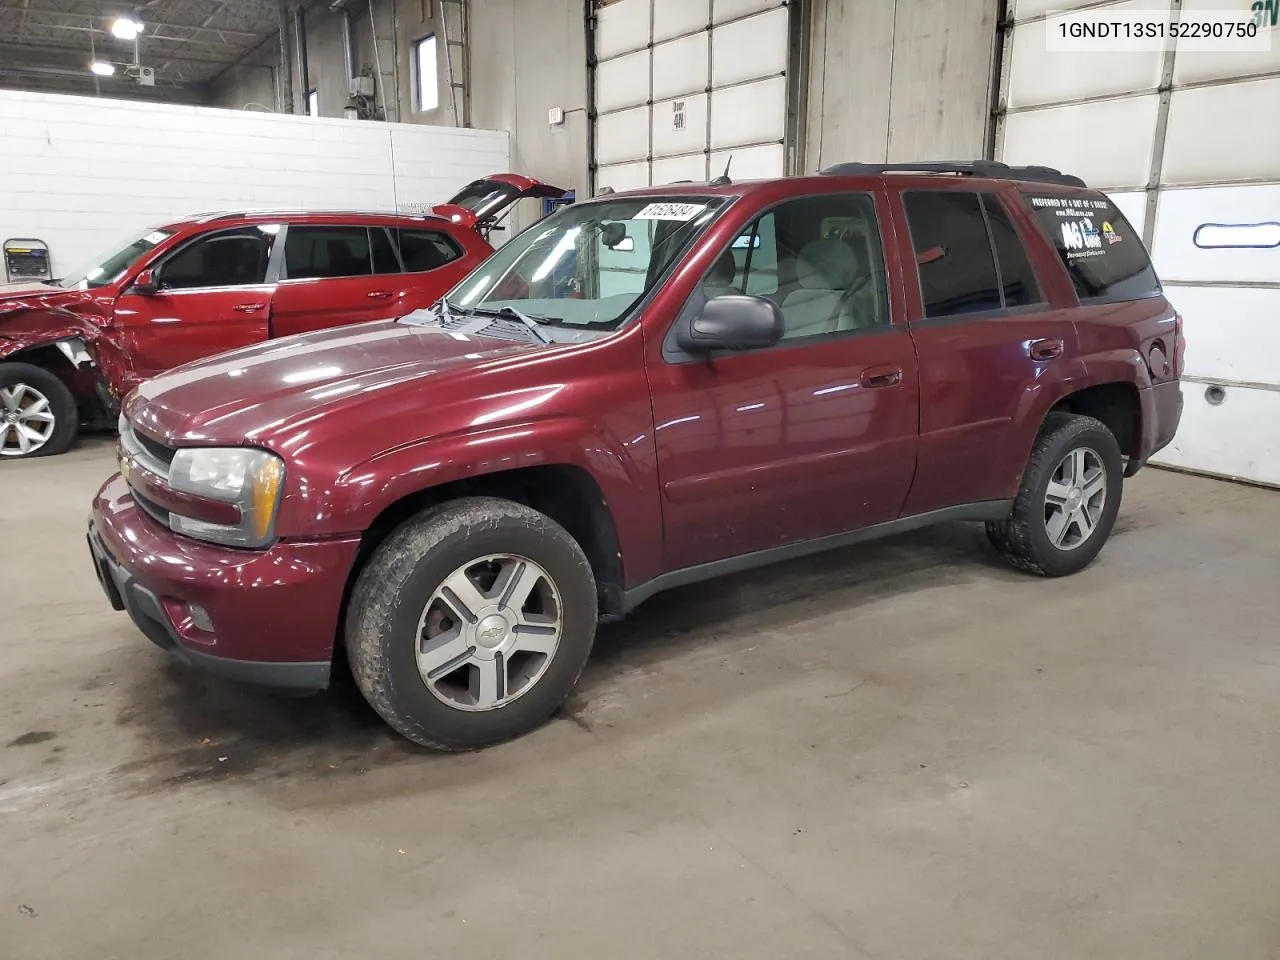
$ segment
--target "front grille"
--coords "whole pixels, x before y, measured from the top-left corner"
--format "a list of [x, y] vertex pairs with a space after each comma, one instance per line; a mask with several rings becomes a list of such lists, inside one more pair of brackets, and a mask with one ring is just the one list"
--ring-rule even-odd
[[137, 488], [130, 485], [129, 489], [136, 504], [163, 526], [169, 527], [170, 513], [140, 492]]
[[134, 428], [132, 432], [140, 447], [152, 458], [166, 465], [171, 464], [176, 451], [149, 437]]

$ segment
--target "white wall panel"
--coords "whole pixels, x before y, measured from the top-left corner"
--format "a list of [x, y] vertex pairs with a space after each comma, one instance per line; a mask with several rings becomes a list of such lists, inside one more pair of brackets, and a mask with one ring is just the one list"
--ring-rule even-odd
[[647, 158], [649, 147], [649, 107], [643, 106], [617, 113], [605, 114], [598, 117], [596, 130], [597, 142], [596, 154], [599, 165], [634, 161]]
[[650, 23], [651, 11], [650, 0], [619, 0], [596, 10], [596, 56], [601, 60], [646, 47], [650, 39]]
[[649, 54], [647, 49], [612, 59], [603, 61], [598, 65], [596, 73], [596, 106], [599, 111], [609, 111], [624, 107], [647, 103], [649, 96]]
[[785, 135], [786, 107], [786, 78], [780, 77], [714, 91], [711, 95], [711, 148], [757, 143], [769, 140], [782, 140]]
[[599, 166], [597, 173], [597, 182], [602, 187], [607, 186], [618, 192], [644, 187], [649, 184], [649, 162], [643, 162], [628, 163]]
[[[1188, 281], [1240, 283], [1280, 281], [1280, 248], [1228, 248], [1206, 249], [1196, 244], [1196, 228], [1203, 224], [1250, 224], [1272, 221], [1280, 222], [1280, 184], [1266, 185], [1177, 189], [1162, 191], [1158, 204], [1152, 251], [1157, 271], [1166, 282]], [[1279, 353], [1273, 360], [1280, 383], [1280, 357]]]
[[653, 40], [657, 42], [703, 29], [709, 21], [709, 0], [653, 0]]
[[505, 132], [329, 119], [0, 90], [0, 174], [5, 178], [0, 203], [0, 237], [33, 236], [49, 242], [55, 271], [63, 272], [129, 233], [195, 213], [238, 208], [422, 209], [443, 201], [472, 179], [510, 168], [509, 137]]
[[710, 170], [713, 177], [723, 173], [727, 164], [732, 157], [730, 175], [736, 181], [775, 178], [785, 175], [785, 147], [781, 144], [769, 144], [760, 146], [712, 152], [710, 156]]
[[[1009, 79], [1007, 95], [1008, 106], [1012, 109], [1043, 104], [1156, 89], [1160, 80], [1163, 54], [1159, 51], [1135, 51], [1130, 53], [1046, 50], [1046, 20], [1038, 20], [1014, 28], [1007, 70]], [[1148, 0], [1130, 0], [1115, 9], [1148, 9]]]
[[701, 151], [695, 154], [654, 160], [652, 164], [652, 180], [655, 185], [671, 183], [682, 180], [705, 181], [707, 177], [706, 157]]
[[[1161, 179], [1163, 183], [1174, 184], [1251, 179], [1280, 179], [1280, 77], [1264, 80], [1230, 83], [1174, 91], [1171, 98]], [[1272, 106], [1270, 111], [1259, 113], [1263, 105]]]
[[713, 87], [764, 77], [781, 74], [786, 70], [788, 55], [788, 11], [783, 7], [714, 28], [711, 37]]
[[722, 23], [728, 20], [782, 5], [782, 0], [715, 0], [714, 7], [714, 22]]
[[1152, 140], [1157, 120], [1158, 96], [1154, 95], [1093, 102], [1013, 113], [1006, 118], [1001, 159], [1011, 164], [1047, 164], [1081, 177], [1092, 186], [1103, 189], [1114, 187], [1133, 187], [1145, 184], [1149, 178]]
[[1231, 478], [1272, 485], [1280, 485], [1280, 430], [1274, 426], [1280, 422], [1280, 391], [1227, 386], [1223, 403], [1214, 406], [1204, 396], [1207, 385], [1184, 382], [1184, 411], [1178, 431], [1171, 444], [1153, 458], [1153, 462]]
[[[1187, 341], [1185, 373], [1190, 376], [1210, 379], [1218, 377], [1237, 382], [1277, 383], [1275, 359], [1280, 353], [1280, 288], [1182, 286], [1166, 282], [1165, 289], [1167, 297], [1184, 318], [1184, 330]], [[1280, 421], [1273, 428], [1280, 433]]]
[[1142, 235], [1145, 221], [1146, 207], [1146, 192], [1124, 192], [1120, 193], [1110, 192], [1107, 195], [1130, 223], [1138, 235]]
[[[652, 139], [654, 156], [670, 156], [702, 151], [706, 143], [707, 113], [708, 98], [705, 93], [673, 101], [666, 101], [654, 104], [652, 114]], [[683, 129], [676, 129], [674, 106], [678, 103], [684, 103], [683, 113], [684, 123]]]
[[[1177, 85], [1208, 80], [1233, 78], [1268, 72], [1280, 72], [1280, 30], [1273, 31], [1271, 51], [1243, 51], [1237, 50], [1206, 52], [1184, 47], [1178, 50], [1175, 62], [1173, 81]], [[1224, 0], [1183, 0], [1182, 9], [1184, 17], [1199, 11], [1221, 11], [1224, 7]], [[1241, 13], [1242, 19], [1251, 16], [1251, 5], [1243, 1], [1239, 3], [1227, 2], [1226, 8]]]
[[[1054, 12], [1071, 10], [1091, 6], [1099, 6], [1106, 9], [1116, 4], [1098, 4], [1097, 0], [1016, 0], [1010, 4], [1014, 18], [1019, 21], [1032, 17], [1041, 17]], [[1140, 8], [1148, 10], [1169, 9], [1168, 0], [1153, 0]]]
[[700, 93], [706, 90], [708, 71], [708, 46], [705, 34], [695, 34], [681, 39], [655, 45], [652, 51], [653, 63], [653, 96], [655, 100], [669, 98], [684, 94]]

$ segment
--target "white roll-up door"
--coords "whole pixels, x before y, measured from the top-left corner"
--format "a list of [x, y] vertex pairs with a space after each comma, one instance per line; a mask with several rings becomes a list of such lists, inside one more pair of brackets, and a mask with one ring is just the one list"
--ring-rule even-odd
[[[1223, 0], [1181, 0], [1181, 12], [1233, 10], [1273, 34], [1270, 52], [1179, 50], [1171, 39], [1164, 51], [1121, 53], [1047, 52], [1045, 14], [1093, 4], [1088, 0], [1017, 0], [1013, 27], [1006, 46], [1001, 88], [1004, 112], [997, 157], [1013, 164], [1036, 163], [1059, 167], [1108, 192], [1147, 241], [1170, 300], [1184, 317], [1187, 342], [1183, 420], [1175, 441], [1152, 462], [1280, 486], [1280, 34], [1273, 0], [1224, 4]], [[1169, 0], [1129, 0], [1105, 7], [1118, 11], [1169, 8]]]
[[733, 179], [783, 176], [786, 171], [785, 143], [788, 113], [789, 12], [784, 0], [617, 0], [599, 8], [596, 15], [595, 136], [596, 184], [619, 190], [683, 180], [705, 181], [721, 173], [731, 155]]

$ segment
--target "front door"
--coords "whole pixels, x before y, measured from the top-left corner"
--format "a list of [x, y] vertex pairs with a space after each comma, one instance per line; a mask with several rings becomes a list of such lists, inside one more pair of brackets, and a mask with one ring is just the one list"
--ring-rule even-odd
[[779, 304], [784, 320], [784, 339], [773, 348], [701, 358], [649, 352], [648, 368], [654, 413], [667, 568], [680, 568], [854, 529], [898, 517], [915, 470], [918, 412], [917, 371], [911, 339], [897, 317], [902, 307], [891, 294], [878, 224], [884, 220], [884, 199], [867, 193], [831, 193], [787, 201], [765, 212], [743, 230], [708, 273], [686, 309], [696, 309], [709, 297], [741, 293], [768, 297]]
[[142, 294], [130, 286], [116, 300], [114, 311], [136, 379], [144, 379], [184, 363], [267, 339], [274, 285], [266, 281], [278, 225], [256, 225], [205, 234], [184, 245], [152, 269], [155, 293]]
[[282, 278], [272, 307], [271, 336], [281, 337], [319, 329], [397, 317], [408, 311], [403, 306], [407, 290], [406, 280], [387, 230], [383, 226], [294, 224], [286, 228]]

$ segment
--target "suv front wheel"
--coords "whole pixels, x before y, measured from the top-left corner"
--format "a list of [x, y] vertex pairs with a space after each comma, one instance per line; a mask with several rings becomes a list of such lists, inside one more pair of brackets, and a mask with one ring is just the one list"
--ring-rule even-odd
[[1112, 531], [1120, 507], [1123, 479], [1122, 455], [1114, 435], [1102, 422], [1090, 417], [1065, 413], [1050, 413], [1041, 427], [1009, 519], [986, 523], [988, 537], [1004, 558], [1016, 568], [1044, 576], [1065, 576], [1083, 569], [1098, 555]]
[[540, 725], [559, 707], [576, 682], [591, 652], [597, 621], [596, 585], [590, 565], [579, 544], [547, 515], [511, 501], [477, 497], [451, 501], [429, 509], [404, 524], [379, 546], [357, 580], [348, 609], [346, 635], [348, 657], [356, 682], [371, 705], [395, 730], [422, 746], [453, 751], [478, 748], [518, 736]]

